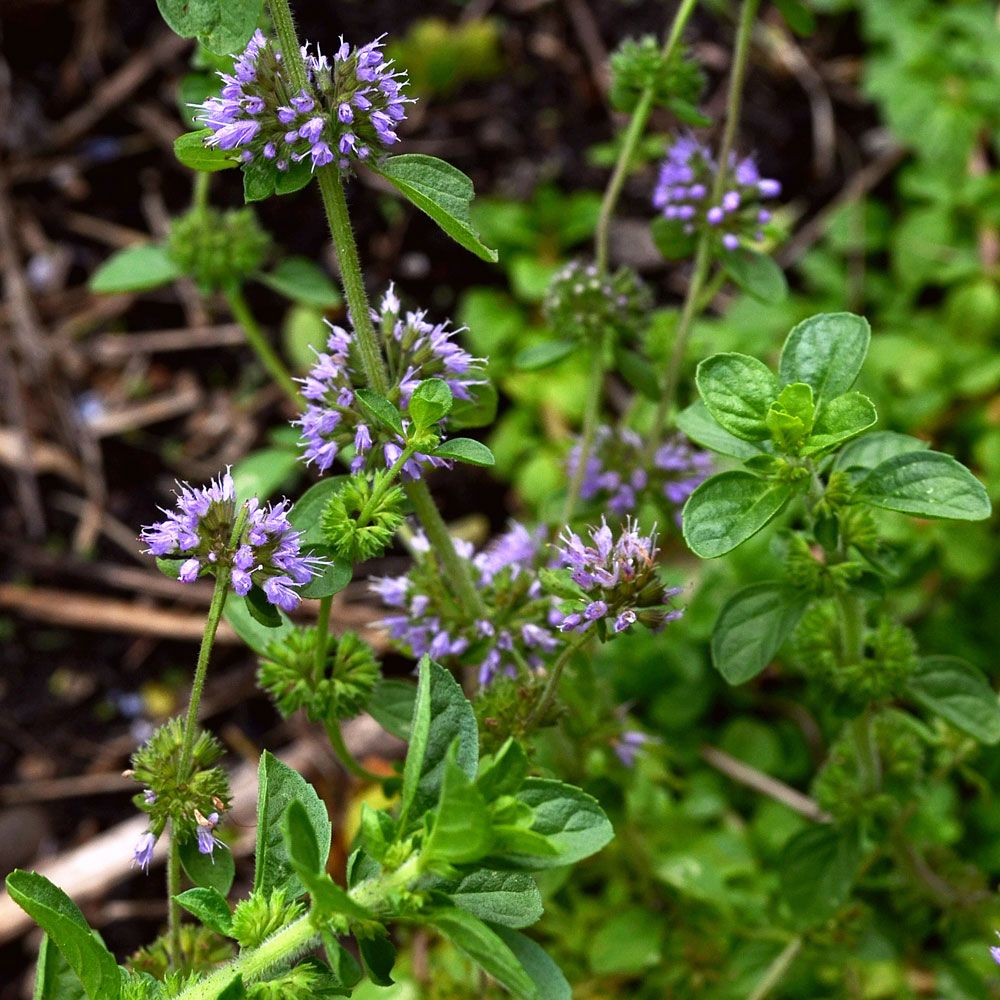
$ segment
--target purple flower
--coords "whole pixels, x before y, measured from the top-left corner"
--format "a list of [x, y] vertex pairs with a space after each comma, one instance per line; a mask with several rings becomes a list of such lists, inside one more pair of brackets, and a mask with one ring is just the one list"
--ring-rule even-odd
[[224, 846], [223, 842], [214, 836], [214, 830], [220, 819], [218, 812], [212, 812], [207, 818], [196, 810], [195, 815], [197, 825], [196, 834], [198, 851], [202, 854], [211, 856], [214, 863], [214, 848]]
[[152, 832], [148, 830], [141, 834], [133, 850], [132, 857], [132, 866], [138, 865], [144, 872], [148, 872], [157, 838]]
[[629, 768], [634, 766], [639, 750], [649, 741], [649, 737], [643, 732], [634, 730], [629, 730], [622, 733], [612, 744], [614, 751], [623, 765]]

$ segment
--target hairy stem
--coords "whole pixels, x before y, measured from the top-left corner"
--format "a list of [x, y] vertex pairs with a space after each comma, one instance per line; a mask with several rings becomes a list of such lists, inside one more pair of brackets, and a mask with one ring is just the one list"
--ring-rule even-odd
[[[667, 421], [672, 415], [688, 340], [694, 318], [704, 305], [700, 297], [709, 273], [712, 255], [713, 236], [707, 226], [702, 232], [698, 242], [692, 276], [679, 320], [671, 357], [664, 378], [661, 395], [655, 414], [650, 436], [649, 452], [655, 452]], [[710, 197], [712, 205], [718, 203], [725, 191], [730, 171], [729, 159], [734, 145], [742, 104], [742, 97], [751, 44], [754, 20], [760, 5], [760, 0], [744, 0], [740, 14], [727, 102], [726, 119], [718, 156], [718, 167]]]
[[764, 1000], [770, 993], [774, 987], [778, 985], [788, 971], [802, 947], [802, 938], [797, 936], [789, 941], [785, 947], [776, 957], [769, 966], [760, 982], [749, 996], [747, 1000]]
[[292, 12], [288, 0], [268, 0], [268, 5], [279, 41], [284, 66], [296, 88], [309, 90], [309, 84], [294, 23]]
[[168, 935], [168, 953], [172, 967], [177, 970], [180, 966], [182, 957], [180, 932], [181, 920], [181, 908], [174, 898], [180, 893], [180, 860], [179, 845], [171, 827], [168, 849], [167, 868]]
[[324, 721], [324, 725], [328, 738], [335, 753], [341, 763], [349, 773], [364, 781], [375, 783], [380, 783], [385, 780], [384, 777], [366, 769], [351, 753], [344, 740], [339, 718], [332, 718]]
[[304, 401], [290, 372], [273, 348], [254, 317], [240, 287], [236, 285], [230, 285], [224, 291], [225, 298], [234, 317], [242, 328], [249, 344], [268, 373], [298, 410], [304, 406]]
[[605, 333], [594, 347], [587, 387], [582, 432], [578, 447], [578, 461], [568, 489], [562, 513], [562, 523], [570, 524], [582, 487], [586, 472], [587, 464], [596, 439], [605, 374], [605, 357], [607, 350], [608, 335]]
[[586, 642], [589, 636], [583, 632], [575, 642], [567, 643], [554, 665], [550, 668], [546, 684], [537, 702], [526, 718], [524, 724], [524, 733], [530, 732], [541, 720], [553, 701], [556, 695], [561, 674], [572, 655]]

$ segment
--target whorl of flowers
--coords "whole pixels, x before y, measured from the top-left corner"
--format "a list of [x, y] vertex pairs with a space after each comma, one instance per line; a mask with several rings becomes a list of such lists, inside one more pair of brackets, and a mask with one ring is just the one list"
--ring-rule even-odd
[[729, 250], [736, 250], [744, 241], [761, 242], [764, 237], [760, 227], [770, 221], [771, 213], [761, 205], [763, 201], [777, 197], [782, 189], [777, 180], [762, 177], [752, 157], [738, 158], [734, 152], [730, 155], [728, 184], [717, 203], [712, 200], [711, 195], [719, 167], [710, 150], [690, 136], [680, 136], [674, 140], [661, 167], [652, 202], [667, 220], [677, 223], [685, 235], [692, 235], [707, 228], [717, 233], [723, 246]]
[[193, 583], [203, 572], [214, 573], [222, 566], [229, 566], [231, 587], [239, 596], [246, 596], [254, 585], [259, 586], [270, 603], [286, 611], [294, 611], [300, 600], [297, 589], [309, 583], [323, 561], [300, 552], [300, 535], [287, 520], [289, 501], [263, 505], [255, 497], [245, 502], [246, 516], [238, 536], [232, 537], [238, 516], [234, 480], [228, 471], [204, 488], [180, 483], [175, 510], [161, 509], [166, 519], [143, 527], [139, 538], [149, 546], [145, 551], [156, 558], [183, 559], [178, 571], [178, 580]]
[[[372, 425], [355, 404], [355, 391], [366, 386], [357, 352], [354, 331], [328, 323], [331, 331], [326, 352], [318, 354], [316, 364], [301, 382], [308, 406], [296, 425], [300, 427], [306, 464], [315, 464], [321, 473], [329, 469], [342, 449], [354, 449], [350, 464], [351, 472], [377, 467], [380, 462], [390, 468], [402, 452], [405, 442]], [[456, 399], [469, 400], [471, 388], [484, 383], [484, 361], [469, 354], [453, 339], [459, 331], [446, 322], [434, 324], [426, 320], [426, 311], [403, 311], [391, 284], [371, 318], [382, 327], [391, 387], [386, 397], [400, 408], [405, 417], [412, 394], [421, 381], [437, 377], [445, 381]], [[403, 466], [404, 478], [419, 479], [424, 465], [448, 465], [444, 460], [416, 453]]]
[[590, 528], [590, 546], [568, 528], [563, 530], [558, 548], [560, 566], [570, 570], [570, 579], [577, 589], [575, 596], [562, 603], [558, 626], [561, 631], [585, 631], [597, 623], [605, 630], [609, 621], [614, 633], [620, 633], [638, 622], [655, 629], [680, 617], [682, 611], [668, 607], [668, 601], [680, 593], [680, 588], [664, 589], [656, 574], [656, 534], [642, 535], [630, 518], [616, 538], [603, 518], [600, 526]]
[[498, 675], [517, 677], [525, 667], [542, 667], [544, 656], [563, 644], [552, 623], [554, 611], [551, 598], [544, 593], [537, 572], [545, 560], [543, 530], [533, 532], [514, 521], [509, 529], [476, 554], [471, 544], [456, 539], [458, 554], [471, 562], [483, 603], [490, 612], [490, 620], [469, 621], [446, 584], [424, 536], [415, 537], [416, 560], [407, 575], [372, 579], [371, 588], [386, 605], [398, 611], [381, 622], [404, 651], [415, 657], [428, 653], [435, 659], [478, 666], [480, 685], [485, 685]]
[[594, 263], [571, 261], [555, 274], [549, 285], [544, 303], [545, 318], [559, 336], [570, 338], [595, 339], [608, 332], [624, 339], [638, 334], [645, 324], [652, 304], [652, 293], [632, 269], [623, 266], [613, 274], [602, 274]]
[[307, 45], [302, 48], [309, 88], [296, 90], [292, 85], [280, 51], [258, 30], [234, 63], [233, 74], [219, 73], [224, 85], [220, 94], [201, 103], [196, 119], [213, 132], [205, 144], [225, 150], [238, 150], [243, 163], [262, 158], [284, 172], [292, 164], [308, 159], [313, 168], [336, 161], [342, 170], [349, 168], [351, 159], [368, 160], [399, 141], [396, 129], [404, 118], [406, 74], [393, 70], [392, 61], [384, 58], [382, 37], [354, 49], [342, 39], [331, 60], [317, 50], [314, 56]]
[[[635, 513], [646, 497], [653, 499], [662, 510], [665, 506], [679, 523], [681, 508], [690, 495], [713, 471], [713, 462], [710, 453], [697, 449], [680, 433], [666, 440], [656, 451], [650, 464], [646, 457], [644, 440], [629, 428], [612, 429], [604, 425], [597, 430], [594, 446], [588, 455], [580, 492], [581, 499], [596, 502], [618, 516]], [[567, 473], [570, 478], [575, 476], [580, 458], [580, 447], [578, 443], [571, 451], [567, 461]]]

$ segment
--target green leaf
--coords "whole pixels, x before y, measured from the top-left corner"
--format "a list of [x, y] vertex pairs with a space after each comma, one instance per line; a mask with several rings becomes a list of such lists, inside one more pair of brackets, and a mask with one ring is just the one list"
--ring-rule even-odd
[[659, 215], [651, 224], [650, 230], [655, 245], [663, 257], [668, 260], [683, 260], [691, 257], [695, 249], [696, 239], [693, 234], [684, 233], [684, 224], [677, 220], [668, 220]]
[[177, 903], [193, 915], [208, 928], [224, 936], [232, 937], [232, 914], [225, 897], [214, 888], [195, 887], [174, 897]]
[[778, 397], [770, 406], [765, 421], [776, 449], [784, 454], [797, 454], [800, 447], [813, 426], [815, 413], [812, 389], [807, 383], [791, 383], [781, 389]]
[[205, 145], [205, 140], [214, 133], [208, 128], [197, 131], [184, 133], [175, 140], [173, 147], [175, 156], [179, 162], [193, 170], [201, 172], [215, 172], [231, 168], [237, 165], [232, 152]]
[[972, 473], [951, 456], [943, 453], [927, 450], [898, 454], [877, 465], [856, 486], [855, 496], [857, 500], [873, 506], [926, 518], [942, 518], [973, 521], [989, 518], [991, 511], [991, 503], [984, 487]]
[[815, 31], [816, 25], [815, 16], [801, 0], [775, 0], [775, 5], [790, 28], [797, 34], [801, 36], [809, 36]]
[[321, 527], [321, 518], [330, 501], [349, 481], [349, 476], [335, 476], [323, 479], [308, 489], [291, 508], [288, 515], [289, 521], [297, 531], [302, 533], [300, 544], [322, 544], [325, 540]]
[[780, 872], [782, 898], [800, 926], [811, 926], [827, 920], [847, 901], [862, 859], [861, 847], [856, 833], [829, 825], [820, 825], [810, 827], [792, 836], [782, 851]]
[[432, 219], [459, 244], [485, 261], [496, 262], [498, 258], [497, 251], [483, 244], [471, 221], [470, 206], [475, 193], [472, 181], [461, 171], [438, 158], [422, 154], [405, 154], [392, 157], [373, 169], [397, 188], [408, 200]]
[[490, 467], [495, 465], [495, 457], [489, 447], [475, 439], [465, 438], [451, 438], [438, 445], [432, 453], [436, 456], [484, 467]]
[[314, 554], [326, 560], [328, 564], [314, 575], [311, 581], [298, 589], [298, 593], [304, 598], [315, 599], [332, 596], [346, 588], [353, 578], [353, 568], [351, 564], [335, 556], [331, 549], [309, 546], [309, 554]]
[[703, 558], [714, 558], [729, 552], [761, 530], [783, 509], [795, 491], [793, 484], [763, 480], [747, 472], [734, 470], [711, 477], [698, 486], [684, 505], [682, 522], [684, 538], [693, 552]]
[[316, 264], [308, 258], [300, 256], [291, 256], [284, 259], [269, 273], [257, 275], [257, 280], [273, 290], [297, 303], [322, 309], [333, 308], [340, 305], [342, 301], [338, 288], [327, 274]]
[[314, 172], [308, 159], [296, 163], [292, 162], [287, 170], [277, 172], [274, 178], [274, 192], [279, 196], [297, 192], [305, 187], [313, 180]]
[[420, 661], [417, 694], [411, 726], [411, 737], [403, 772], [401, 822], [413, 809], [418, 816], [436, 804], [441, 790], [449, 749], [456, 740], [455, 762], [468, 778], [475, 779], [478, 763], [478, 733], [474, 711], [459, 685], [449, 671], [424, 656]]
[[411, 396], [407, 411], [417, 429], [425, 430], [434, 426], [447, 415], [451, 408], [453, 400], [451, 391], [447, 383], [440, 379], [430, 379], [420, 382]]
[[551, 367], [572, 353], [577, 347], [576, 341], [567, 340], [548, 340], [522, 349], [514, 357], [513, 364], [516, 369], [523, 371], [535, 371]]
[[716, 354], [701, 362], [696, 369], [696, 381], [699, 392], [709, 412], [722, 428], [739, 438], [750, 441], [767, 439], [770, 434], [765, 422], [768, 410], [779, 394], [778, 380], [766, 365], [754, 358], [736, 353]]
[[869, 398], [858, 392], [850, 392], [829, 400], [820, 407], [811, 435], [802, 450], [802, 455], [817, 455], [836, 447], [862, 433], [877, 422], [877, 414], [873, 403]]
[[745, 683], [767, 667], [784, 641], [789, 637], [804, 612], [807, 602], [801, 593], [779, 583], [763, 582], [746, 587], [737, 592], [723, 605], [713, 631], [711, 645], [713, 663], [728, 683], [734, 685]]
[[388, 732], [400, 739], [406, 740], [410, 739], [410, 727], [416, 699], [417, 686], [407, 681], [392, 679], [381, 679], [376, 687], [366, 707], [367, 712]]
[[614, 348], [616, 370], [630, 385], [649, 399], [656, 401], [660, 398], [661, 387], [656, 368], [649, 360], [638, 353], [625, 348], [617, 341]]
[[91, 276], [88, 285], [90, 291], [101, 294], [110, 294], [142, 291], [166, 285], [180, 277], [181, 272], [169, 256], [165, 248], [154, 244], [142, 244], [117, 251]]
[[459, 743], [457, 738], [447, 753], [439, 800], [429, 834], [425, 838], [421, 854], [422, 861], [433, 868], [435, 863], [456, 864], [467, 864], [480, 859], [488, 853], [492, 842], [489, 818], [485, 801], [473, 781], [455, 761]]
[[610, 914], [597, 931], [588, 947], [591, 968], [597, 975], [636, 975], [659, 964], [661, 960], [663, 925], [662, 920], [655, 912], [639, 907], [630, 908]]
[[746, 441], [731, 434], [720, 426], [711, 415], [703, 402], [699, 399], [678, 414], [677, 425], [681, 431], [697, 444], [721, 454], [746, 460], [763, 453], [760, 446]]
[[183, 37], [197, 37], [211, 52], [224, 55], [236, 52], [244, 48], [254, 31], [261, 14], [262, 0], [157, 0], [157, 5], [163, 18], [174, 32]]
[[572, 864], [601, 850], [615, 836], [611, 824], [596, 800], [578, 788], [553, 779], [529, 777], [518, 792], [516, 798], [533, 809], [534, 817], [530, 831], [543, 837], [558, 851], [556, 855], [542, 857], [520, 854], [506, 860], [513, 861], [518, 867], [534, 869], [556, 867]]
[[283, 888], [291, 899], [303, 894], [304, 887], [292, 869], [292, 864], [281, 833], [281, 820], [290, 803], [297, 800], [304, 807], [320, 850], [320, 867], [325, 867], [332, 834], [331, 826], [326, 807], [313, 788], [303, 777], [268, 752], [264, 751], [259, 764], [258, 817], [254, 889], [266, 892]]
[[866, 357], [870, 340], [870, 326], [865, 318], [849, 313], [828, 313], [814, 316], [798, 324], [789, 334], [783, 347], [779, 365], [780, 383], [805, 382], [812, 386], [818, 401], [827, 400], [845, 393], [853, 386]]
[[291, 369], [296, 373], [307, 372], [316, 361], [316, 352], [324, 349], [328, 336], [329, 330], [325, 323], [320, 309], [295, 303], [286, 312], [282, 322], [281, 330], [283, 351], [289, 360]]
[[37, 959], [33, 1000], [85, 1000], [86, 994], [82, 984], [59, 950], [45, 934], [42, 938]]
[[534, 984], [537, 992], [538, 1000], [572, 1000], [572, 990], [561, 969], [537, 943], [518, 931], [502, 926], [491, 925], [491, 928], [512, 952]]
[[281, 611], [268, 601], [262, 589], [254, 584], [243, 600], [247, 611], [257, 623], [266, 628], [273, 629], [281, 628], [282, 623]]
[[449, 429], [472, 429], [491, 425], [495, 422], [498, 405], [498, 391], [491, 381], [470, 388], [470, 400], [455, 399], [448, 421]]
[[534, 878], [529, 873], [518, 871], [496, 871], [481, 869], [467, 875], [456, 884], [445, 888], [446, 893], [455, 904], [487, 922], [514, 928], [522, 928], [535, 923], [542, 916], [543, 910], [542, 898]]
[[891, 457], [909, 452], [926, 450], [929, 446], [928, 442], [911, 436], [891, 431], [874, 432], [848, 444], [837, 454], [833, 468], [837, 470], [862, 469], [871, 469]]
[[244, 1000], [246, 993], [244, 984], [241, 975], [237, 974], [233, 978], [222, 990], [215, 995], [214, 1000]]
[[355, 395], [357, 401], [368, 418], [403, 436], [404, 432], [401, 415], [397, 408], [389, 401], [372, 390], [366, 389], [358, 389]]
[[722, 265], [729, 277], [744, 291], [752, 297], [766, 304], [775, 305], [784, 301], [788, 293], [787, 280], [781, 267], [768, 255], [746, 248], [741, 248], [737, 250], [725, 252], [722, 256]]
[[189, 879], [198, 887], [217, 890], [224, 898], [229, 892], [235, 877], [235, 863], [229, 847], [216, 846], [211, 855], [202, 854], [198, 849], [195, 838], [180, 843], [179, 852], [182, 866]]
[[325, 870], [325, 856], [321, 859], [321, 848], [309, 814], [304, 804], [297, 799], [291, 799], [282, 817], [282, 837], [289, 860], [296, 872], [307, 887], [312, 876], [323, 874]]
[[24, 910], [46, 933], [79, 980], [89, 1000], [118, 1000], [121, 988], [121, 974], [116, 961], [96, 932], [90, 928], [80, 910], [65, 893], [39, 874], [14, 869], [6, 878], [6, 886], [11, 899]]
[[529, 768], [528, 759], [521, 745], [509, 737], [494, 756], [482, 760], [477, 785], [487, 802], [491, 802], [505, 795], [514, 795], [522, 786], [527, 776]]
[[939, 715], [967, 734], [988, 745], [1000, 743], [1000, 706], [997, 695], [984, 675], [975, 667], [959, 658], [951, 656], [934, 656], [921, 659], [915, 671], [907, 680], [907, 691], [912, 698], [927, 709]]
[[534, 1000], [538, 995], [536, 987], [516, 956], [497, 933], [472, 914], [457, 907], [450, 907], [429, 912], [423, 919], [438, 930], [509, 991], [526, 1000]]
[[395, 949], [386, 932], [382, 930], [373, 937], [357, 938], [358, 948], [370, 978], [377, 985], [386, 987], [394, 985], [391, 974], [395, 962], [396, 954]]
[[242, 166], [244, 190], [244, 199], [247, 204], [267, 199], [275, 192], [276, 179], [278, 172], [270, 163], [264, 160], [258, 159]]
[[246, 601], [231, 596], [225, 602], [223, 614], [236, 633], [251, 650], [259, 655], [263, 655], [272, 642], [280, 641], [294, 631], [296, 627], [280, 609], [278, 613], [280, 623], [277, 627], [271, 628], [261, 624], [251, 613]]
[[241, 501], [255, 497], [262, 501], [271, 497], [298, 478], [302, 468], [299, 456], [293, 451], [287, 448], [268, 447], [252, 452], [235, 464], [232, 470], [237, 496]]
[[350, 991], [359, 982], [363, 974], [360, 966], [349, 951], [341, 945], [335, 936], [327, 930], [322, 930], [321, 934], [326, 955], [329, 962], [331, 972], [340, 984]]

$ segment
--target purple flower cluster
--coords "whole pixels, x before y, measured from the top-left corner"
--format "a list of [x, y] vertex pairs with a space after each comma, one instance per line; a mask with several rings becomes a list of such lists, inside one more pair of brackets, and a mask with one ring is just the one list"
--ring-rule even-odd
[[731, 153], [726, 188], [718, 202], [712, 200], [711, 195], [719, 167], [709, 149], [686, 134], [675, 139], [662, 166], [653, 196], [653, 204], [666, 219], [676, 223], [685, 235], [692, 235], [707, 227], [718, 233], [722, 244], [728, 250], [736, 250], [745, 239], [760, 243], [764, 237], [760, 227], [770, 220], [772, 214], [760, 204], [781, 194], [781, 184], [776, 180], [762, 177], [753, 159], [749, 157], [740, 159]]
[[[594, 445], [587, 458], [580, 493], [582, 500], [595, 501], [618, 517], [635, 513], [646, 499], [652, 500], [661, 508], [668, 507], [667, 511], [679, 524], [681, 508], [690, 495], [714, 470], [711, 453], [694, 448], [685, 436], [677, 433], [657, 449], [650, 464], [646, 456], [645, 443], [637, 433], [628, 428], [612, 429], [603, 425], [596, 433]], [[575, 476], [580, 458], [580, 445], [576, 444], [570, 453], [567, 462], [567, 473], [570, 478]]]
[[637, 730], [628, 730], [621, 733], [619, 737], [612, 742], [612, 748], [623, 765], [629, 768], [633, 767], [640, 751], [650, 738], [647, 734]]
[[245, 597], [254, 585], [260, 586], [268, 602], [286, 611], [293, 611], [301, 600], [296, 589], [308, 584], [323, 561], [300, 552], [300, 533], [294, 530], [287, 517], [289, 502], [262, 505], [255, 497], [246, 502], [246, 516], [239, 537], [233, 538], [237, 509], [234, 480], [228, 471], [204, 488], [180, 483], [175, 510], [163, 510], [166, 519], [142, 528], [140, 537], [147, 545], [146, 553], [159, 558], [183, 558], [177, 578], [186, 583], [194, 582], [203, 572], [213, 573], [221, 566], [229, 566], [231, 587], [238, 594]]
[[280, 53], [259, 29], [234, 63], [232, 74], [220, 73], [223, 84], [221, 93], [196, 106], [201, 111], [195, 118], [213, 132], [205, 144], [225, 150], [239, 150], [243, 163], [262, 158], [284, 172], [292, 164], [308, 159], [313, 168], [336, 161], [341, 169], [348, 169], [352, 157], [363, 161], [399, 141], [396, 129], [405, 117], [405, 74], [394, 70], [382, 51], [382, 37], [355, 49], [342, 39], [331, 61], [319, 52], [311, 54], [307, 45], [302, 50], [309, 86], [294, 93]]
[[[356, 355], [355, 332], [330, 324], [331, 331], [326, 348], [306, 378], [301, 380], [308, 406], [296, 425], [301, 428], [305, 460], [325, 473], [342, 450], [352, 448], [351, 471], [356, 472], [380, 462], [374, 456], [381, 450], [381, 461], [390, 468], [401, 455], [405, 442], [398, 436], [391, 438], [369, 423], [355, 405], [355, 391], [366, 386]], [[446, 323], [431, 324], [423, 311], [404, 312], [391, 284], [371, 318], [382, 327], [391, 386], [387, 396], [405, 415], [413, 392], [423, 379], [440, 378], [448, 384], [455, 399], [470, 400], [472, 387], [484, 384], [484, 361], [469, 354], [453, 339], [458, 331]], [[439, 466], [448, 464], [443, 460], [417, 452], [403, 465], [404, 477], [418, 480], [423, 465]]]
[[610, 622], [613, 633], [623, 632], [638, 622], [655, 629], [681, 617], [682, 611], [668, 607], [668, 601], [680, 593], [680, 588], [664, 589], [656, 574], [657, 545], [655, 531], [649, 537], [640, 534], [634, 522], [628, 518], [617, 539], [602, 517], [601, 525], [590, 529], [590, 546], [568, 528], [564, 529], [558, 548], [560, 565], [570, 570], [569, 577], [578, 590], [574, 599], [563, 602], [558, 624], [559, 630], [583, 632], [599, 622], [602, 629]]
[[425, 538], [418, 534], [414, 543], [416, 558], [408, 575], [372, 579], [371, 588], [390, 607], [399, 611], [383, 620], [392, 638], [411, 656], [417, 657], [427, 653], [435, 659], [477, 665], [480, 685], [488, 685], [497, 675], [516, 677], [524, 670], [542, 668], [546, 656], [563, 644], [554, 626], [560, 617], [538, 579], [538, 570], [544, 561], [544, 530], [531, 531], [514, 521], [508, 530], [476, 554], [468, 542], [455, 540], [459, 554], [472, 563], [479, 590], [491, 618], [469, 622], [449, 591]]

